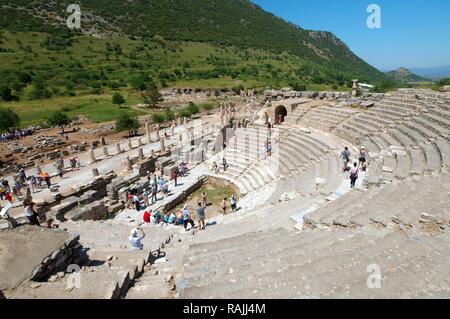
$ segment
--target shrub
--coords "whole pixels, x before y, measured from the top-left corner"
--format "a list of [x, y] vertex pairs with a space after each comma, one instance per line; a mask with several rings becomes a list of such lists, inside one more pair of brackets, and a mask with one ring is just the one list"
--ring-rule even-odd
[[20, 123], [20, 119], [17, 113], [10, 109], [0, 109], [0, 132], [3, 132], [12, 130], [18, 128]]
[[166, 107], [164, 112], [165, 120], [166, 121], [173, 121], [175, 118], [175, 114], [171, 108], [170, 107]]
[[152, 116], [152, 118], [153, 122], [159, 124], [164, 123], [165, 119], [165, 115], [162, 113], [154, 113]]
[[125, 104], [125, 100], [123, 96], [119, 93], [114, 93], [112, 97], [112, 103], [116, 105], [119, 105], [119, 109], [124, 102]]
[[120, 113], [116, 121], [115, 128], [116, 132], [128, 131], [129, 132], [129, 136], [131, 137], [136, 135], [140, 125], [139, 122], [138, 118], [136, 116], [132, 116], [125, 112], [121, 112], [123, 113]]

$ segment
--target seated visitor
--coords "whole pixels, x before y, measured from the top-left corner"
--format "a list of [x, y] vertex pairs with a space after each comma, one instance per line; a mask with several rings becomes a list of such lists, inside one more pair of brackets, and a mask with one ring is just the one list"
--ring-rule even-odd
[[143, 215], [143, 220], [145, 223], [149, 223], [152, 221], [150, 220], [152, 211], [151, 209], [148, 211], [146, 210]]
[[151, 215], [151, 219], [150, 219], [152, 224], [156, 224], [160, 222], [161, 220], [161, 215], [159, 211], [158, 210], [154, 211]]
[[130, 233], [129, 240], [131, 247], [129, 247], [133, 250], [142, 250], [143, 248], [142, 240], [145, 236], [145, 234], [142, 228], [138, 227], [132, 229]]

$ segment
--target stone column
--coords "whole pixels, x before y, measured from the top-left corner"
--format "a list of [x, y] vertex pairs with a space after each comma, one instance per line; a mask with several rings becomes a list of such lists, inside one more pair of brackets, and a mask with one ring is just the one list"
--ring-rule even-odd
[[151, 151], [151, 157], [154, 158], [155, 157], [155, 153], [153, 148]]
[[163, 136], [160, 140], [160, 150], [162, 153], [165, 152], [165, 139]]
[[357, 84], [358, 80], [356, 78], [355, 80], [351, 80], [353, 81], [352, 92], [352, 97], [356, 97], [357, 95], [357, 88], [358, 88]]
[[181, 124], [181, 117], [177, 117], [177, 126], [180, 126]]
[[143, 144], [142, 139], [140, 136], [138, 139], [138, 145], [140, 148]]
[[187, 119], [185, 116], [183, 119], [183, 125], [186, 126], [187, 126]]
[[89, 153], [90, 159], [89, 164], [95, 163], [97, 161], [94, 154], [94, 150], [92, 149], [90, 149]]
[[103, 148], [103, 153], [105, 158], [108, 158], [109, 156], [108, 148], [106, 146], [104, 147]]
[[142, 150], [141, 146], [138, 150], [138, 156], [140, 161], [142, 161], [144, 158], [143, 148]]
[[97, 168], [92, 168], [92, 176], [95, 177], [99, 176], [99, 172]]
[[106, 141], [104, 136], [102, 136], [101, 139], [101, 143], [102, 145], [106, 145]]
[[130, 171], [134, 168], [132, 168], [132, 164], [133, 164], [129, 156], [127, 156], [126, 161], [126, 171]]
[[145, 131], [146, 129], [147, 142], [150, 144], [152, 140], [151, 137], [151, 133], [150, 129], [149, 124], [148, 122], [145, 122]]
[[36, 164], [36, 168], [37, 174], [43, 173], [42, 172], [42, 170], [39, 164]]
[[132, 150], [133, 149], [132, 144], [131, 138], [129, 138], [128, 141], [128, 146], [129, 150]]

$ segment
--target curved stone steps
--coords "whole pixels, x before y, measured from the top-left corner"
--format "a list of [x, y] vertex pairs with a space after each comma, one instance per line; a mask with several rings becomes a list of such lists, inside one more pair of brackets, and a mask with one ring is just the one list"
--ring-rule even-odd
[[[234, 264], [224, 266], [220, 271], [221, 275], [210, 277], [206, 275], [196, 281], [197, 286], [191, 286], [181, 291], [180, 298], [190, 298], [194, 296], [206, 298], [210, 297], [217, 298], [233, 295], [237, 299], [251, 296], [255, 298], [262, 297], [268, 298], [279, 297], [285, 298], [338, 296], [341, 290], [349, 285], [353, 288], [366, 289], [366, 296], [371, 295], [371, 291], [365, 283], [368, 276], [367, 267], [372, 264], [380, 264], [388, 275], [396, 268], [398, 273], [402, 265], [409, 264], [424, 254], [439, 261], [439, 255], [432, 253], [426, 248], [403, 235], [391, 233], [384, 237], [379, 237], [363, 235], [348, 238], [342, 241], [337, 240], [327, 248], [313, 249], [302, 256], [301, 251], [289, 249], [277, 254], [279, 258], [267, 258], [274, 255], [269, 251], [261, 251], [260, 257], [251, 258], [258, 267], [250, 267], [234, 269]], [[389, 290], [389, 296], [417, 293], [417, 286], [385, 285]], [[409, 279], [401, 273], [397, 278]], [[436, 269], [439, 274], [444, 267], [440, 267]], [[434, 269], [432, 263], [428, 261], [427, 265]]]

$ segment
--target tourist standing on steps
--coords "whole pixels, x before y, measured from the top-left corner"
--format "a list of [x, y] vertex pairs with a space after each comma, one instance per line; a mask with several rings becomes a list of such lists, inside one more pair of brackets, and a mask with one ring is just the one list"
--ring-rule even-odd
[[177, 176], [178, 178], [177, 172], [177, 168], [173, 168], [175, 169], [172, 169], [172, 175], [171, 177], [173, 181], [174, 179], [175, 187], [177, 187], [178, 186], [177, 181]]
[[79, 158], [80, 157], [76, 157], [75, 159], [76, 163], [76, 166], [79, 171], [81, 168], [81, 162]]
[[362, 146], [360, 150], [360, 153], [358, 165], [361, 169], [363, 171], [367, 170], [366, 169], [366, 164], [367, 150]]
[[142, 240], [145, 236], [144, 230], [142, 228], [138, 227], [137, 227], [133, 229], [132, 229], [130, 233], [129, 240], [131, 247], [132, 250], [142, 250], [143, 248]]
[[207, 206], [203, 206], [202, 202], [198, 202], [198, 206], [196, 210], [197, 219], [199, 224], [199, 230], [204, 230], [205, 228], [205, 207]]
[[237, 204], [236, 200], [235, 195], [231, 195], [230, 199], [230, 203], [231, 209], [233, 212], [236, 212], [237, 206]]
[[206, 207], [207, 205], [207, 197], [205, 192], [202, 192], [201, 195], [201, 202], [202, 206]]
[[359, 168], [358, 167], [357, 163], [355, 162], [353, 167], [350, 171], [350, 184], [351, 188], [354, 188], [355, 186], [356, 181], [358, 177]]
[[222, 161], [223, 163], [223, 168], [224, 172], [225, 172], [228, 165], [226, 160], [224, 157]]
[[136, 210], [139, 212], [141, 209], [140, 205], [140, 201], [139, 196], [135, 194], [132, 199]]
[[158, 190], [158, 179], [156, 173], [154, 173], [153, 178], [153, 185], [156, 186], [156, 193]]
[[150, 194], [148, 190], [149, 189], [144, 189], [143, 194], [143, 198], [145, 207], [149, 206], [149, 202], [148, 198]]
[[344, 151], [341, 153], [340, 158], [342, 159], [343, 163], [343, 171], [345, 172], [347, 168], [348, 164], [348, 163], [350, 160], [350, 156], [351, 154], [348, 148], [349, 147], [345, 147]]
[[187, 225], [190, 224], [192, 229], [194, 227], [194, 223], [190, 216], [190, 214], [187, 208], [187, 205], [184, 205], [183, 209], [181, 211], [183, 219], [183, 223], [185, 231], [187, 231]]
[[216, 162], [213, 162], [212, 170], [215, 174], [219, 173], [219, 168]]
[[227, 199], [228, 198], [224, 197], [221, 204], [221, 207], [224, 215], [226, 215], [226, 209]]
[[151, 199], [153, 205], [157, 200], [157, 184], [153, 182], [151, 186], [152, 188]]
[[272, 155], [272, 146], [270, 141], [268, 141], [267, 146], [266, 152], [266, 156], [269, 157]]
[[34, 203], [29, 199], [25, 199], [23, 202], [24, 211], [24, 215], [25, 215], [29, 223], [32, 225], [40, 226], [40, 223], [38, 219], [38, 215], [34, 210]]

